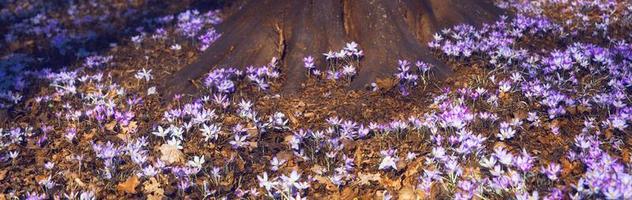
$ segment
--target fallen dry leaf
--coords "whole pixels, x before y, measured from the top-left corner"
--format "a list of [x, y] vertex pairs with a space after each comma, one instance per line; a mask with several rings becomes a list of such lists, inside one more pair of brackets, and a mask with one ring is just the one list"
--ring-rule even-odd
[[129, 141], [131, 139], [129, 135], [130, 134], [126, 134], [120, 133], [121, 134], [117, 134], [117, 137], [124, 141]]
[[377, 182], [381, 181], [381, 179], [380, 174], [376, 173], [372, 174], [370, 173], [364, 174], [361, 172], [359, 172], [358, 175], [358, 179], [356, 182], [356, 184], [361, 185], [368, 185], [372, 184], [370, 182], [372, 181]]
[[281, 160], [281, 159], [287, 161], [291, 160], [293, 157], [293, 153], [290, 151], [282, 151], [276, 154], [276, 156], [277, 158]]
[[39, 175], [35, 177], [36, 181], [39, 182], [43, 181], [49, 178], [49, 176], [42, 174], [43, 175]]
[[528, 112], [524, 110], [521, 110], [517, 111], [513, 113], [515, 119], [516, 118], [520, 119], [523, 120], [521, 119], [526, 119], [528, 116]]
[[149, 194], [151, 195], [147, 195], [147, 200], [162, 200], [164, 196], [165, 195], [159, 195]]
[[109, 131], [114, 131], [115, 126], [116, 128], [117, 122], [114, 120], [112, 120], [112, 121], [108, 123], [105, 125], [105, 129]]
[[379, 191], [375, 191], [373, 198], [374, 199], [385, 199], [384, 196], [385, 198], [385, 194], [389, 191], [385, 190], [377, 190]]
[[128, 125], [121, 128], [121, 133], [124, 134], [131, 134], [135, 133], [138, 127], [137, 122], [135, 121], [130, 121]]
[[82, 180], [78, 178], [74, 178], [74, 182], [79, 186], [81, 187], [85, 187], [87, 185], [82, 181], [80, 181]]
[[120, 191], [127, 193], [134, 194], [136, 193], [136, 186], [138, 186], [140, 182], [138, 179], [139, 178], [135, 175], [134, 175], [130, 177], [124, 182], [122, 182], [117, 185], [117, 190]]
[[294, 115], [290, 114], [291, 115], [287, 115], [287, 116], [289, 120], [290, 124], [294, 125], [299, 124], [299, 121]]
[[325, 185], [325, 189], [329, 191], [338, 191], [338, 189], [329, 179], [319, 175], [318, 175], [314, 177], [318, 183]]
[[568, 176], [572, 173], [576, 166], [573, 163], [566, 159], [561, 159], [562, 168], [562, 172], [561, 175], [565, 177]]
[[249, 123], [247, 128], [246, 131], [246, 132], [250, 138], [254, 138], [258, 136], [259, 135], [259, 131], [257, 127], [256, 126], [256, 125]]
[[401, 179], [399, 178], [391, 179], [387, 177], [380, 179], [380, 183], [385, 187], [394, 189], [395, 190], [399, 190], [402, 186]]
[[425, 194], [420, 190], [413, 189], [412, 187], [408, 186], [403, 188], [398, 192], [398, 200], [411, 200], [426, 199]]
[[414, 183], [418, 178], [419, 171], [422, 169], [423, 162], [422, 164], [422, 159], [419, 159], [412, 162], [408, 163], [405, 171], [403, 175], [405, 177], [402, 182], [405, 185], [410, 185]]
[[146, 194], [151, 195], [156, 197], [160, 197], [164, 196], [164, 191], [160, 186], [162, 185], [155, 179], [157, 178], [153, 177], [143, 183], [143, 192]]
[[169, 144], [164, 144], [160, 146], [160, 149], [161, 155], [160, 159], [168, 164], [178, 163], [184, 161], [184, 155], [176, 146]]
[[239, 120], [240, 119], [234, 116], [228, 116], [224, 118], [223, 123], [224, 124], [233, 124]]
[[614, 132], [612, 128], [609, 128], [604, 131], [604, 136], [605, 134], [606, 139], [610, 140], [614, 135]]
[[356, 188], [347, 187], [343, 189], [343, 190], [340, 194], [340, 199], [353, 199], [353, 198], [358, 196], [358, 193], [357, 188]]
[[376, 84], [378, 87], [379, 88], [386, 91], [392, 89], [398, 81], [393, 78], [381, 78], [376, 80]]
[[313, 172], [319, 175], [322, 175], [325, 171], [326, 173], [326, 169], [320, 165], [316, 164], [314, 165], [309, 169]]
[[1, 170], [0, 173], [0, 181], [5, 179], [6, 177], [6, 173], [7, 175], [8, 170], [4, 169], [5, 170]]
[[622, 149], [621, 153], [621, 157], [622, 161], [626, 163], [630, 163], [631, 154], [629, 149], [624, 149], [626, 148]]
[[510, 99], [510, 95], [509, 93], [501, 92], [500, 91], [499, 98], [501, 102], [505, 102], [509, 100]]

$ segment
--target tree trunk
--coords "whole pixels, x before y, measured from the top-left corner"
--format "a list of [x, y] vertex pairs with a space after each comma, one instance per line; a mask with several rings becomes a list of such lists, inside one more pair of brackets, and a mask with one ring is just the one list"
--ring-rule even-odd
[[451, 71], [434, 57], [426, 45], [436, 31], [462, 23], [477, 25], [493, 20], [502, 12], [490, 2], [483, 0], [251, 0], [240, 2], [240, 8], [232, 14], [216, 29], [223, 35], [199, 57], [197, 61], [175, 73], [166, 83], [166, 92], [170, 95], [181, 93], [193, 94], [198, 90], [191, 85], [191, 80], [197, 80], [214, 68], [219, 67], [229, 67], [244, 68], [248, 66], [261, 66], [267, 64], [274, 56], [280, 59], [284, 91], [294, 91], [307, 78], [306, 71], [303, 67], [303, 57], [314, 56], [317, 66], [325, 66], [323, 52], [341, 49], [346, 42], [355, 41], [364, 52], [356, 77], [351, 83], [352, 88], [360, 88], [382, 76], [392, 76], [396, 70], [398, 58], [412, 61], [421, 60], [435, 65], [436, 74], [447, 76]]

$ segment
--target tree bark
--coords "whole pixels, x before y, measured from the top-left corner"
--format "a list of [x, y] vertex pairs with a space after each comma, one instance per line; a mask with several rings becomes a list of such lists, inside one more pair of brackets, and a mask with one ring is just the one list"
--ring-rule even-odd
[[436, 66], [434, 72], [440, 76], [449, 76], [450, 70], [432, 55], [426, 44], [432, 39], [432, 35], [441, 29], [464, 23], [477, 25], [494, 20], [502, 11], [486, 0], [252, 0], [241, 2], [239, 9], [232, 14], [216, 29], [223, 35], [214, 43], [192, 64], [176, 72], [164, 85], [168, 95], [179, 93], [194, 94], [197, 90], [190, 82], [201, 78], [212, 69], [220, 67], [229, 67], [244, 68], [248, 66], [261, 66], [267, 64], [274, 56], [280, 59], [284, 91], [295, 91], [307, 77], [302, 58], [312, 55], [315, 59], [317, 66], [324, 67], [325, 59], [321, 54], [328, 51], [341, 49], [346, 42], [356, 41], [365, 54], [357, 69], [358, 73], [351, 83], [352, 88], [360, 88], [380, 77], [392, 76], [396, 70], [397, 60], [402, 59], [413, 61], [421, 60]]

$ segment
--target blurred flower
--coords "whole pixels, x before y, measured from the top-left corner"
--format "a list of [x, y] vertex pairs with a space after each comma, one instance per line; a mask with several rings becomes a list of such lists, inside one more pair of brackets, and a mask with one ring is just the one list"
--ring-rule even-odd
[[393, 170], [397, 170], [397, 163], [399, 160], [399, 158], [395, 155], [396, 151], [397, 150], [388, 149], [390, 150], [384, 150], [380, 152], [382, 156], [382, 160], [379, 165], [378, 169], [383, 170], [387, 170], [385, 169], [392, 168]]
[[490, 158], [483, 157], [479, 162], [482, 167], [489, 168], [491, 169], [492, 168], [496, 165], [496, 158], [493, 156], [488, 157]]
[[270, 193], [272, 188], [274, 188], [276, 184], [278, 183], [272, 180], [269, 180], [267, 172], [263, 172], [262, 176], [257, 175], [257, 178], [259, 182], [259, 187], [264, 187], [268, 193]]
[[147, 89], [147, 94], [148, 96], [152, 95], [157, 94], [156, 87], [153, 86]]
[[273, 171], [277, 171], [281, 165], [283, 165], [286, 161], [282, 159], [280, 161], [275, 155], [275, 158], [274, 156], [270, 162], [271, 166], [271, 170]]
[[49, 161], [50, 162], [45, 163], [44, 167], [49, 170], [53, 169], [53, 168], [55, 164]]
[[135, 78], [140, 80], [143, 79], [146, 81], [148, 81], [152, 79], [154, 77], [151, 75], [152, 69], [147, 70], [144, 68], [136, 72], [135, 77]]
[[494, 156], [499, 159], [500, 163], [501, 163], [506, 166], [511, 166], [514, 156], [510, 153], [506, 151], [503, 147], [499, 146], [498, 146], [494, 148]]
[[295, 187], [298, 188], [300, 187], [299, 182], [298, 182], [301, 176], [296, 170], [292, 170], [292, 171], [289, 176], [283, 175], [282, 174], [280, 178], [282, 181], [281, 183], [287, 188]]
[[552, 162], [546, 167], [542, 167], [541, 171], [551, 180], [554, 181], [558, 179], [558, 175], [557, 175], [561, 170], [561, 169], [560, 165]]
[[515, 130], [510, 127], [508, 123], [504, 122], [502, 123], [501, 124], [500, 133], [497, 134], [497, 136], [501, 141], [513, 138], [516, 132]]
[[19, 151], [12, 151], [8, 153], [9, 157], [14, 160], [18, 157], [19, 153]]
[[205, 162], [204, 156], [198, 157], [200, 156], [195, 156], [194, 155], [193, 160], [190, 160], [186, 163], [191, 167], [192, 167], [200, 169], [202, 168], [202, 166]]
[[525, 149], [523, 149], [521, 154], [520, 156], [516, 156], [514, 160], [514, 166], [515, 166], [523, 172], [525, 173], [529, 171], [533, 166], [534, 158], [527, 153]]
[[198, 37], [198, 40], [200, 40], [201, 45], [199, 49], [202, 51], [204, 51], [213, 43], [222, 36], [221, 35], [221, 34], [217, 32], [216, 31], [215, 29], [211, 28], [206, 32], [206, 33]]
[[221, 128], [220, 126], [215, 124], [210, 124], [212, 125], [208, 126], [205, 124], [203, 124], [202, 127], [201, 131], [202, 131], [204, 138], [205, 136], [205, 141], [208, 141], [209, 139], [213, 140], [217, 140], [218, 136], [218, 134]]
[[152, 134], [157, 136], [163, 138], [170, 132], [169, 129], [163, 129], [161, 126], [157, 126], [157, 127], [156, 131], [152, 132]]
[[171, 51], [172, 50], [177, 50], [175, 51], [180, 50], [182, 49], [181, 45], [177, 44], [174, 44], [170, 46]]
[[240, 136], [240, 134], [234, 134], [234, 140], [233, 140], [228, 143], [231, 144], [233, 148], [238, 149], [236, 148], [241, 148], [247, 146], [246, 140], [248, 137], [248, 135]]

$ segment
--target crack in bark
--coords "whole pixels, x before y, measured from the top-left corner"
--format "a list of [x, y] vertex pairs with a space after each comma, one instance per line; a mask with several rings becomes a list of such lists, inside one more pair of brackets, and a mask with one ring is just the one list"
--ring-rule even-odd
[[286, 48], [286, 42], [283, 29], [281, 28], [280, 27], [278, 23], [275, 23], [275, 32], [277, 32], [278, 36], [277, 48], [278, 58], [281, 60], [283, 60], [285, 56]]
[[349, 10], [349, 0], [341, 0], [342, 7], [341, 12], [341, 18], [345, 33], [347, 34], [345, 35], [349, 35], [352, 28], [352, 24], [350, 24], [351, 19], [350, 18], [350, 14], [351, 10]]

